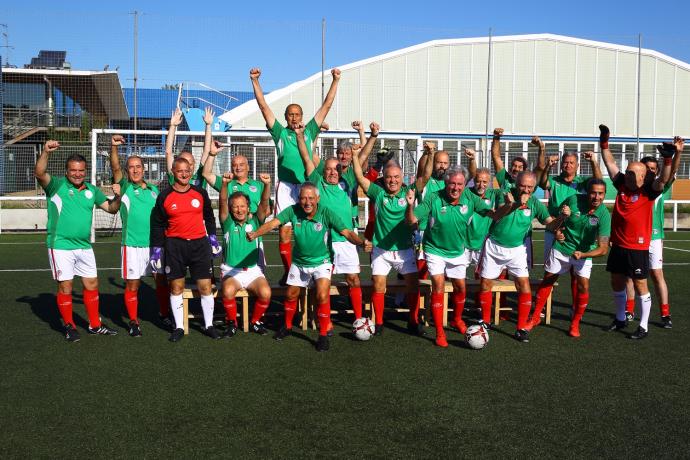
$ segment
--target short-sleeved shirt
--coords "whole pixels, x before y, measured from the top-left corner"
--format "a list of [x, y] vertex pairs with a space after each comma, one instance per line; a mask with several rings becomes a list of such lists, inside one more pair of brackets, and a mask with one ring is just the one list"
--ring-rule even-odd
[[[524, 240], [530, 232], [532, 227], [532, 220], [535, 219], [544, 224], [550, 216], [546, 206], [533, 196], [530, 197], [526, 205], [513, 210], [494, 224], [491, 228], [489, 235], [492, 240], [499, 245], [508, 248], [518, 247], [524, 244]], [[513, 194], [516, 201], [519, 199], [514, 189]]]
[[[319, 206], [336, 212], [341, 217], [346, 229], [353, 230], [353, 223], [350, 216], [344, 216], [344, 211], [350, 208], [350, 198], [347, 188], [347, 183], [341, 181], [337, 184], [330, 184], [325, 179], [315, 168], [309, 177], [309, 181], [316, 185], [320, 195]], [[346, 238], [341, 235], [337, 230], [331, 230], [331, 242], [337, 242], [346, 241]]]
[[[421, 192], [417, 191], [417, 196], [418, 204], [424, 201], [424, 199], [432, 193], [437, 192], [445, 188], [445, 182], [431, 177], [428, 181], [425, 186]], [[424, 216], [418, 219], [418, 229], [421, 231], [425, 231], [427, 227], [428, 223], [428, 216]]]
[[[191, 176], [189, 181], [190, 185], [197, 186], [201, 188], [206, 188], [206, 182], [203, 176], [203, 164], [199, 166], [199, 167], [195, 173]], [[174, 175], [170, 172], [167, 172], [168, 182], [171, 187], [175, 182]]]
[[404, 250], [412, 247], [412, 233], [411, 228], [405, 221], [405, 214], [407, 205], [406, 196], [407, 191], [412, 186], [402, 186], [400, 190], [394, 195], [390, 195], [380, 186], [372, 182], [369, 187], [367, 195], [374, 204], [375, 214], [374, 234], [372, 242], [374, 246], [384, 250]]
[[656, 198], [654, 202], [653, 215], [651, 240], [663, 239], [665, 237], [664, 226], [665, 212], [664, 214], [665, 195], [672, 187], [674, 179], [671, 179], [664, 187], [663, 193]]
[[295, 243], [293, 247], [293, 263], [300, 267], [314, 267], [326, 263], [331, 263], [330, 250], [330, 229], [340, 232], [346, 229], [345, 225], [340, 217], [334, 212], [319, 205], [314, 216], [310, 219], [298, 203], [289, 207], [280, 213], [276, 217], [281, 224], [291, 222]]
[[571, 210], [571, 214], [562, 227], [562, 231], [565, 237], [564, 241], [555, 241], [553, 247], [565, 255], [571, 256], [575, 251], [588, 252], [598, 247], [598, 237], [610, 237], [611, 227], [611, 219], [610, 214], [606, 206], [602, 204], [595, 209], [591, 209], [591, 204], [587, 195], [574, 195], [566, 199], [565, 203]]
[[496, 172], [495, 177], [499, 185], [499, 187], [503, 193], [509, 193], [515, 185], [515, 179], [508, 173], [506, 167]]
[[[282, 126], [277, 119], [269, 130], [276, 147], [276, 152], [278, 160], [278, 179], [281, 181], [294, 184], [300, 184], [305, 182], [305, 170], [297, 144], [296, 133], [291, 129]], [[313, 118], [307, 124], [304, 131], [305, 141], [309, 154], [312, 159], [312, 143], [320, 132], [320, 128]]]
[[426, 198], [414, 209], [414, 215], [419, 219], [423, 217], [429, 221], [424, 236], [423, 243], [425, 252], [442, 257], [453, 258], [461, 256], [464, 252], [466, 245], [467, 228], [473, 218], [474, 213], [486, 215], [491, 209], [483, 200], [466, 188], [461, 195], [457, 203], [453, 204], [444, 190], [427, 193]]
[[[248, 178], [243, 184], [234, 179], [227, 184], [228, 196], [236, 192], [240, 192], [243, 193], [249, 197], [249, 209], [250, 213], [255, 214], [258, 208], [264, 188], [264, 183]], [[222, 186], [222, 176], [217, 175], [215, 183], [211, 185], [213, 189], [219, 192]]]
[[120, 214], [123, 226], [122, 237], [122, 245], [134, 247], [148, 247], [150, 240], [150, 226], [151, 212], [155, 205], [159, 192], [158, 188], [151, 184], [145, 182], [146, 188], [128, 181], [125, 177], [118, 182], [120, 184], [122, 197], [120, 209]]
[[224, 261], [228, 266], [236, 268], [249, 268], [257, 265], [259, 254], [259, 239], [249, 242], [246, 236], [248, 232], [256, 231], [260, 225], [258, 218], [254, 216], [249, 217], [245, 222], [239, 223], [233, 219], [232, 215], [229, 215], [222, 224], [223, 236], [225, 244], [224, 257]]
[[[351, 202], [351, 206], [353, 222], [358, 218], [359, 210], [358, 203], [359, 199], [358, 194], [358, 183], [354, 174], [353, 166], [349, 166], [344, 172], [340, 169], [340, 183], [342, 187], [348, 194]], [[315, 168], [319, 173], [323, 175], [323, 171], [325, 167], [325, 161], [322, 160]], [[358, 161], [355, 157], [352, 161]]]
[[[489, 233], [489, 230], [494, 220], [490, 217], [485, 215], [481, 215], [475, 212], [473, 217], [467, 228], [467, 235], [466, 242], [469, 249], [476, 251], [481, 250], [485, 240]], [[499, 189], [487, 189], [482, 197], [478, 196], [476, 191], [473, 187], [470, 192], [476, 195], [491, 209], [496, 210], [503, 202], [503, 192]]]
[[618, 191], [612, 214], [612, 225], [611, 244], [625, 248], [636, 250], [648, 250], [650, 245], [652, 229], [652, 212], [654, 201], [662, 192], [654, 190], [651, 182], [636, 190], [632, 191], [625, 186], [625, 175], [620, 171], [613, 179], [613, 185]]
[[560, 214], [560, 208], [565, 201], [573, 195], [586, 193], [586, 188], [589, 177], [576, 175], [572, 182], [566, 182], [561, 174], [557, 176], [552, 176], [548, 178], [549, 188], [550, 194], [547, 205], [550, 215], [555, 217]]
[[48, 215], [47, 228], [47, 248], [70, 250], [91, 248], [90, 240], [93, 211], [94, 206], [99, 206], [108, 200], [100, 189], [88, 183], [84, 183], [78, 189], [65, 177], [51, 177], [50, 181], [44, 188], [46, 194]]

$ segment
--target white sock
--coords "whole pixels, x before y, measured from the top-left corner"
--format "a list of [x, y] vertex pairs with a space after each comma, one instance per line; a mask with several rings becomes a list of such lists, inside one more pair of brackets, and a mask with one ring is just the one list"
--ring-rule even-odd
[[173, 314], [175, 328], [182, 329], [183, 327], [183, 295], [174, 295], [170, 294], [170, 308]]
[[650, 314], [652, 304], [651, 295], [652, 294], [648, 293], [638, 297], [641, 311], [640, 323], [640, 327], [642, 327], [646, 332], [648, 329], [648, 321]]
[[616, 310], [616, 319], [619, 321], [625, 321], [626, 317], [626, 304], [627, 296], [625, 289], [621, 291], [614, 291], [613, 294], [614, 299], [614, 303]]
[[201, 296], [201, 304], [204, 318], [205, 328], [212, 326], [214, 310], [215, 298], [211, 295], [207, 295], [205, 296]]

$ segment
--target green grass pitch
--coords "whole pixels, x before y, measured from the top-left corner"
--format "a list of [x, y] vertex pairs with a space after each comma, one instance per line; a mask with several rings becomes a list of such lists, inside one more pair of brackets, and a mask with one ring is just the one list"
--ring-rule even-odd
[[[590, 306], [584, 317], [579, 341], [566, 336], [570, 297], [568, 280], [555, 290], [553, 323], [534, 330], [527, 345], [512, 340], [515, 316], [490, 333], [490, 344], [482, 351], [465, 349], [461, 335], [449, 330], [449, 349], [434, 347], [432, 326], [424, 339], [405, 334], [403, 316], [393, 318], [384, 336], [364, 343], [353, 340], [349, 328], [353, 318], [344, 314], [334, 316], [336, 335], [327, 354], [314, 352], [315, 332], [299, 333], [280, 344], [266, 337], [241, 333], [231, 340], [213, 341], [201, 334], [195, 322], [189, 337], [173, 345], [156, 322], [157, 309], [151, 283], [142, 289], [140, 307], [144, 337], [135, 340], [127, 335], [117, 237], [99, 238], [95, 248], [100, 271], [101, 310], [104, 321], [120, 330], [117, 337], [88, 336], [79, 286], [75, 296], [75, 318], [83, 339], [75, 345], [64, 342], [42, 235], [0, 235], [0, 289], [2, 304], [0, 403], [0, 458], [112, 457], [247, 457], [448, 458], [465, 457], [516, 458], [543, 457], [688, 458], [690, 399], [687, 395], [690, 378], [690, 317], [687, 300], [690, 296], [690, 232], [668, 233], [665, 256], [674, 329], [662, 330], [655, 298], [648, 339], [638, 342], [600, 329], [612, 320], [613, 308], [608, 278], [601, 264], [593, 270]], [[280, 264], [274, 239], [266, 242], [269, 264]], [[281, 270], [273, 267], [269, 274], [274, 281]], [[541, 242], [536, 242], [535, 253], [540, 263]], [[268, 320], [273, 328], [282, 317], [274, 316]], [[532, 276], [541, 277], [542, 267], [537, 266]], [[269, 311], [280, 313], [277, 301]]]

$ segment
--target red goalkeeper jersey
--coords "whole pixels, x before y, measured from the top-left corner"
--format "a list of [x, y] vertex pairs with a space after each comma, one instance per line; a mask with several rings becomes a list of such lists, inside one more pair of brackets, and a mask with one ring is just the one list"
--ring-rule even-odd
[[618, 191], [612, 215], [611, 232], [611, 241], [613, 245], [635, 250], [649, 250], [652, 230], [652, 212], [655, 199], [663, 192], [653, 190], [651, 182], [639, 189], [632, 191], [625, 186], [625, 175], [621, 171], [613, 180], [613, 184]]

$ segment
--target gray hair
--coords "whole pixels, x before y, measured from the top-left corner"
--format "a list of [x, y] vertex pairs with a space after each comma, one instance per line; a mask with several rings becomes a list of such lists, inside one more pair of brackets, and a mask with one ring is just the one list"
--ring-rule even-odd
[[318, 187], [313, 183], [311, 182], [305, 182], [301, 185], [300, 190], [300, 191], [304, 189], [313, 189], [316, 195], [318, 196], [320, 195]]
[[336, 152], [340, 152], [346, 150], [352, 150], [353, 145], [350, 141], [346, 140], [340, 142], [337, 147]]
[[480, 168], [479, 167], [476, 171], [475, 176], [476, 177], [480, 174], [485, 174], [489, 176], [490, 179], [491, 177], [491, 173], [489, 169], [484, 167]]
[[536, 176], [532, 171], [526, 170], [522, 170], [517, 176], [516, 181], [516, 185], [519, 184], [522, 178], [530, 177], [534, 179], [536, 184]]
[[448, 168], [445, 173], [443, 178], [445, 183], [453, 177], [459, 174], [463, 175], [464, 178], [467, 182], [468, 172], [465, 167], [459, 165], [455, 165]]

